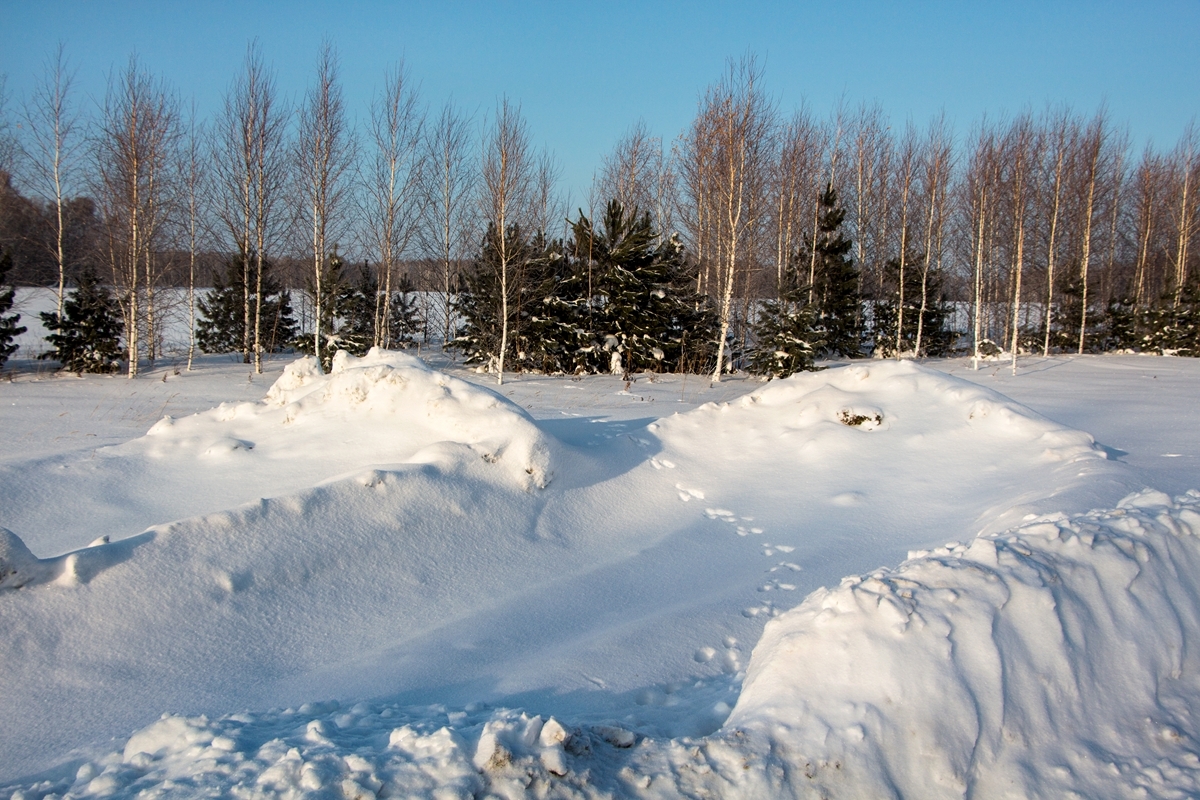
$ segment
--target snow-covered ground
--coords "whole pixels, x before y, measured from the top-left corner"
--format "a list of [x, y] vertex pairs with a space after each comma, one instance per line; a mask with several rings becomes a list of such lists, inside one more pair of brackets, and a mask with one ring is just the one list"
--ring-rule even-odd
[[0, 541], [0, 708], [0, 797], [177, 795], [292, 796], [841, 796], [1185, 796], [1195, 792], [1200, 750], [1200, 538], [1200, 433], [1193, 419], [1200, 361], [1130, 357], [1028, 359], [1015, 379], [999, 364], [864, 362], [769, 383], [641, 375], [637, 381], [511, 376], [504, 385], [446, 363], [390, 354], [339, 360], [331, 376], [279, 359], [260, 377], [228, 358], [205, 357], [191, 374], [169, 361], [136, 381], [24, 371], [0, 386], [0, 525], [13, 533]]

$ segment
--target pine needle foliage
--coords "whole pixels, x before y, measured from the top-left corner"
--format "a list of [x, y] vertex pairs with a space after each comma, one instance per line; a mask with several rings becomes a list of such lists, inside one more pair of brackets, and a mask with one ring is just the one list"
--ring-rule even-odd
[[716, 319], [706, 299], [698, 296], [687, 273], [682, 244], [673, 236], [660, 242], [648, 214], [614, 200], [608, 203], [599, 231], [583, 213], [572, 223], [573, 241], [572, 251], [591, 261], [592, 293], [589, 297], [584, 284], [587, 262], [577, 264], [574, 280], [567, 287], [575, 297], [573, 305], [580, 314], [579, 327], [588, 332], [580, 361], [587, 372], [615, 372], [628, 378], [634, 372], [678, 371], [687, 361], [704, 366], [716, 355], [708, 353], [706, 342], [715, 338]]
[[122, 353], [121, 338], [125, 326], [117, 302], [93, 272], [86, 270], [78, 277], [78, 286], [64, 300], [62, 317], [53, 312], [44, 312], [40, 314], [44, 326], [51, 332], [46, 338], [53, 348], [38, 358], [58, 360], [63, 368], [78, 373], [112, 373], [120, 367]]
[[[0, 291], [0, 369], [2, 369], [10, 356], [18, 350], [18, 346], [13, 340], [28, 329], [19, 325], [20, 315], [7, 313], [12, 309], [15, 298], [15, 289], [11, 286], [6, 290]], [[6, 251], [0, 258], [0, 286], [2, 286], [13, 264], [11, 254]]]
[[[197, 298], [197, 306], [200, 315], [196, 327], [196, 341], [204, 353], [226, 353], [239, 351], [242, 347], [245, 323], [244, 308], [245, 273], [243, 256], [238, 255], [227, 259], [223, 274], [214, 270], [212, 290]], [[262, 281], [261, 342], [264, 352], [279, 352], [288, 347], [296, 336], [297, 330], [291, 305], [290, 293], [284, 289], [274, 275], [271, 263], [264, 260]], [[251, 287], [250, 296], [252, 315], [256, 296], [255, 287]]]
[[807, 281], [802, 282], [794, 261], [786, 270], [778, 299], [764, 302], [753, 330], [756, 344], [750, 363], [750, 373], [778, 378], [791, 375], [798, 372], [815, 370], [815, 356], [824, 346], [824, 332], [818, 328], [816, 307], [808, 302], [809, 288]]
[[850, 254], [852, 243], [841, 230], [846, 212], [840, 206], [836, 190], [831, 185], [821, 194], [815, 241], [805, 241], [796, 260], [798, 270], [811, 269], [811, 300], [817, 329], [822, 332], [821, 352], [831, 356], [857, 357], [861, 355], [864, 329], [858, 271]]
[[[885, 276], [891, 288], [885, 299], [877, 301], [872, 305], [872, 328], [875, 356], [891, 357], [902, 354], [937, 357], [949, 355], [957, 335], [949, 326], [950, 308], [944, 297], [939, 276], [932, 269], [926, 278], [924, 287], [925, 309], [922, 315], [922, 291], [923, 257], [909, 254], [904, 274], [902, 330], [900, 337], [900, 353], [897, 353], [897, 320], [901, 294], [899, 290], [900, 264], [897, 258], [890, 259], [885, 266]], [[920, 328], [921, 352], [916, 354], [918, 330]]]

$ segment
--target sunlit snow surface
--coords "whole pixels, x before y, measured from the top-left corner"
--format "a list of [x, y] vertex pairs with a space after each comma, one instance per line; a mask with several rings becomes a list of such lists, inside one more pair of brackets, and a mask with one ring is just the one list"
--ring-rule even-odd
[[[17, 568], [0, 577], [5, 639], [0, 645], [0, 698], [9, 722], [0, 733], [0, 783], [27, 796], [173, 794], [448, 796], [543, 794], [929, 796], [1177, 793], [1193, 791], [1197, 600], [1194, 499], [1146, 493], [1118, 502], [1144, 484], [1131, 452], [1046, 418], [981, 386], [909, 363], [869, 362], [764, 384], [684, 385], [677, 379], [524, 379], [493, 389], [444, 374], [400, 353], [341, 360], [329, 377], [302, 361], [291, 366], [265, 398], [162, 421], [126, 443], [62, 452], [51, 444], [1, 460], [0, 557]], [[43, 388], [19, 381], [3, 388], [16, 404]], [[62, 380], [52, 394], [60, 399], [92, 380]], [[197, 378], [167, 376], [187, 389]]]

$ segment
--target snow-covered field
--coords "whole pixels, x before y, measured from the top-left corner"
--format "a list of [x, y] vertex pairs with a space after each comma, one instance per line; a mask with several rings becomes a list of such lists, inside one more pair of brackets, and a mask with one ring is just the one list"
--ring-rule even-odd
[[0, 540], [0, 796], [490, 796], [1177, 797], [1200, 790], [1200, 493], [1200, 427], [1194, 422], [1200, 361], [1126, 356], [1026, 360], [1015, 378], [1000, 364], [863, 362], [769, 383], [642, 375], [637, 381], [511, 376], [503, 386], [442, 361], [386, 354], [338, 360], [328, 377], [305, 362], [272, 361], [263, 377], [227, 357], [205, 357], [190, 374], [169, 360], [139, 379], [61, 376], [26, 368], [0, 387]]

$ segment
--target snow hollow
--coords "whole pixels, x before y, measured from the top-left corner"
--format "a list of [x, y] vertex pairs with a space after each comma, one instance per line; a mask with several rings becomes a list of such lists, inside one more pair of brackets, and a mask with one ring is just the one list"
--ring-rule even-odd
[[407, 354], [373, 352], [360, 360], [340, 354], [327, 376], [310, 360], [272, 364], [270, 387], [247, 380], [242, 365], [212, 357], [192, 373], [164, 369], [137, 381], [24, 374], [0, 386], [0, 408], [10, 440], [0, 447], [0, 701], [0, 797], [264, 796], [826, 797], [1178, 797], [1200, 792], [1200, 493], [1200, 431], [1192, 417], [1200, 370], [1191, 360], [1135, 357], [1034, 358], [1019, 377], [959, 362], [861, 362], [765, 383], [645, 375], [634, 381], [519, 376], [499, 388], [450, 364], [440, 371]]

